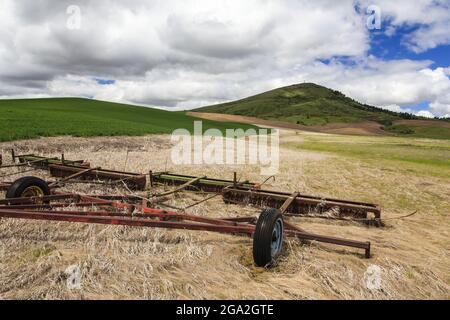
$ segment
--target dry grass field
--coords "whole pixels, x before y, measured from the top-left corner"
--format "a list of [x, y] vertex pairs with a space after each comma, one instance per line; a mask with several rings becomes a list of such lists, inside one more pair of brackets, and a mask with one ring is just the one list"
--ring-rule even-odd
[[[450, 299], [450, 141], [410, 139], [387, 137], [355, 137], [303, 132], [282, 131], [281, 138], [280, 174], [265, 187], [323, 196], [373, 202], [381, 205], [387, 226], [380, 229], [359, 224], [307, 218], [289, 218], [308, 231], [372, 242], [373, 257], [365, 260], [359, 251], [331, 245], [288, 240], [278, 266], [269, 270], [255, 268], [252, 261], [251, 238], [202, 232], [92, 225], [61, 222], [43, 222], [9, 219], [0, 219], [0, 299], [293, 299]], [[253, 181], [263, 181], [256, 166], [173, 166], [170, 160], [170, 136], [155, 135], [142, 137], [52, 138], [0, 143], [5, 162], [11, 146], [21, 153], [56, 155], [64, 151], [67, 159], [88, 159], [94, 166], [139, 172], [167, 170], [214, 177], [232, 178], [233, 170], [241, 177]], [[257, 216], [259, 209], [224, 204], [218, 197], [190, 209], [189, 213], [208, 216]], [[68, 184], [63, 190], [90, 193], [126, 193], [124, 189], [82, 184]], [[381, 287], [375, 290], [367, 288], [365, 273], [372, 264], [381, 268]], [[68, 289], [66, 269], [74, 265], [80, 266], [82, 274], [80, 289]], [[186, 193], [174, 195], [173, 204], [184, 206], [201, 199], [202, 195]], [[15, 168], [0, 171], [2, 181], [11, 181], [26, 174]], [[50, 179], [43, 170], [25, 173]], [[415, 215], [405, 219], [394, 219], [415, 211]]]

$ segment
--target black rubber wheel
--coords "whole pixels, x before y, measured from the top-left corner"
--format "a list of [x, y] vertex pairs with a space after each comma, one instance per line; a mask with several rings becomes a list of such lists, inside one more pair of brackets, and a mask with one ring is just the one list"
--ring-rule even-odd
[[47, 183], [43, 180], [39, 178], [31, 176], [26, 176], [28, 177], [23, 177], [15, 181], [8, 189], [6, 195], [7, 199], [24, 197], [43, 196], [50, 195], [50, 189]]
[[253, 239], [253, 258], [256, 266], [261, 267], [269, 267], [273, 265], [280, 254], [282, 250], [284, 228], [282, 215], [277, 209], [269, 208], [262, 211], [257, 221], [255, 233]]

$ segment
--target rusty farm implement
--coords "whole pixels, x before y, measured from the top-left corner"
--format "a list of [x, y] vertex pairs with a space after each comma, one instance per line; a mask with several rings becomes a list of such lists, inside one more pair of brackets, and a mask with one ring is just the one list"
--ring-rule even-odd
[[[57, 192], [59, 188], [72, 179], [123, 183], [128, 189], [139, 190], [146, 190], [146, 175], [108, 170], [95, 167], [84, 161], [72, 161], [62, 158], [48, 158], [31, 155], [22, 155], [16, 156], [13, 152], [13, 159], [19, 159], [19, 163], [48, 171], [58, 180], [50, 182], [31, 176], [23, 177], [13, 182], [0, 183], [0, 189], [6, 190], [6, 199], [0, 201], [0, 218], [8, 218], [132, 226], [216, 232], [253, 237], [253, 256], [256, 266], [267, 266], [273, 264], [281, 253], [285, 237], [297, 238], [302, 241], [314, 241], [355, 248], [364, 250], [364, 256], [369, 259], [371, 252], [371, 242], [350, 240], [332, 236], [315, 234], [302, 229], [287, 221], [287, 216], [306, 215], [315, 210], [319, 216], [328, 210], [338, 209], [338, 217], [374, 221], [376, 225], [381, 225], [380, 209], [376, 205], [332, 199], [324, 199], [292, 193], [262, 190], [261, 185], [247, 181], [239, 182], [234, 175], [233, 180], [227, 180], [167, 173], [149, 173], [149, 188], [159, 184], [173, 185], [175, 189], [156, 196], [163, 196], [182, 191], [198, 191], [214, 193], [222, 196], [225, 203], [250, 204], [263, 208], [258, 217], [233, 217], [213, 218], [190, 214], [183, 211], [171, 211], [155, 208], [158, 204], [133, 194], [124, 196], [110, 195], [87, 195]], [[369, 213], [374, 218], [368, 218]]]

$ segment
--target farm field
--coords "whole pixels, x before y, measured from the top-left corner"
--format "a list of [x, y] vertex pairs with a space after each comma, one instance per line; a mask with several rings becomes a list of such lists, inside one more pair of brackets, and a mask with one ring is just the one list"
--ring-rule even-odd
[[385, 136], [405, 138], [423, 138], [445, 140], [450, 140], [450, 122], [446, 121], [426, 120], [396, 120], [393, 125], [387, 128], [374, 121], [367, 121], [348, 123], [341, 122], [318, 125], [305, 125], [277, 120], [269, 120], [260, 118], [230, 114], [224, 114], [207, 112], [197, 112], [191, 111], [186, 113], [187, 115], [208, 120], [252, 124], [256, 124], [267, 127], [323, 133], [347, 135], [380, 136]]
[[[4, 219], [0, 220], [0, 298], [41, 299], [99, 299], [412, 299], [450, 299], [450, 179], [450, 141], [440, 140], [388, 137], [361, 137], [281, 130], [280, 173], [264, 187], [272, 189], [297, 190], [305, 194], [377, 203], [381, 206], [386, 225], [382, 228], [367, 227], [360, 224], [309, 218], [287, 218], [291, 222], [309, 231], [352, 239], [372, 242], [372, 259], [364, 259], [358, 250], [317, 243], [300, 243], [294, 240], [287, 241], [279, 265], [269, 270], [254, 268], [252, 259], [251, 238], [191, 231], [182, 231]], [[168, 171], [231, 179], [234, 171], [243, 178], [258, 182], [264, 180], [257, 166], [175, 166], [170, 163], [170, 135], [152, 135], [137, 137], [58, 137], [0, 143], [4, 161], [8, 160], [7, 151], [13, 147], [20, 153], [55, 155], [64, 152], [67, 158], [82, 158], [106, 168], [139, 172]], [[216, 217], [257, 216], [260, 210], [254, 208], [223, 204], [220, 196], [187, 210], [193, 214]], [[123, 189], [93, 185], [69, 184], [62, 190], [92, 193], [127, 193]], [[81, 290], [67, 289], [65, 270], [74, 264], [82, 269]], [[381, 289], [369, 290], [365, 280], [366, 272], [373, 264], [381, 269]], [[200, 194], [181, 193], [172, 197], [173, 204], [185, 206], [203, 198]], [[11, 180], [23, 175], [16, 168], [1, 170], [3, 180]], [[26, 173], [49, 178], [44, 170]], [[399, 218], [415, 212], [410, 218]]]
[[[172, 112], [144, 107], [78, 98], [52, 98], [46, 99], [0, 100], [0, 141], [8, 141], [22, 139], [36, 138], [42, 136], [79, 136], [83, 137], [98, 136], [140, 136], [148, 134], [155, 134], [172, 133], [175, 129], [184, 128], [192, 132], [193, 128], [193, 122], [198, 119], [188, 116], [181, 112]], [[254, 128], [253, 126], [244, 124], [218, 122], [205, 120], [203, 124], [203, 129], [216, 128], [222, 131], [228, 128]]]
[[418, 176], [426, 176], [431, 175], [450, 179], [450, 140], [414, 139], [395, 137], [344, 136], [336, 135], [315, 135], [311, 134], [305, 138], [301, 143], [287, 141], [285, 146], [303, 150], [317, 151], [336, 154], [363, 161], [366, 163], [380, 166], [384, 166], [388, 170], [398, 170], [410, 172]]
[[271, 123], [277, 127], [316, 132], [361, 135], [384, 135], [417, 138], [441, 139], [450, 140], [450, 121], [417, 117], [407, 113], [399, 113], [361, 103], [335, 90], [312, 83], [302, 83], [275, 89], [242, 99], [225, 103], [195, 109], [187, 114], [205, 119], [243, 122], [248, 123], [261, 123], [266, 125]]

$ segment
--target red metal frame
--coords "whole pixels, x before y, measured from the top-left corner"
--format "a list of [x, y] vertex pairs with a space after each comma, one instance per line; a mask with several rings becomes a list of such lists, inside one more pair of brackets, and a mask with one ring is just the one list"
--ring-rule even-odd
[[[148, 227], [205, 231], [253, 236], [255, 230], [255, 217], [219, 218], [210, 218], [147, 207], [147, 203], [135, 204], [119, 201], [103, 199], [99, 197], [75, 194], [56, 194], [48, 196], [27, 198], [20, 198], [0, 200], [0, 217], [7, 218], [59, 221], [130, 226], [137, 227]], [[320, 235], [310, 233], [285, 221], [285, 235], [303, 240], [315, 241], [357, 248], [365, 250], [365, 257], [370, 258], [370, 243]], [[60, 210], [69, 207], [78, 208], [93, 208], [90, 210]], [[95, 208], [103, 211], [94, 211]], [[106, 207], [108, 210], [101, 209]]]

